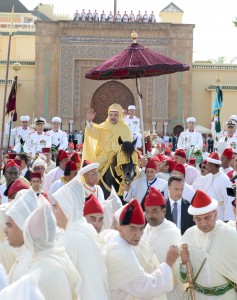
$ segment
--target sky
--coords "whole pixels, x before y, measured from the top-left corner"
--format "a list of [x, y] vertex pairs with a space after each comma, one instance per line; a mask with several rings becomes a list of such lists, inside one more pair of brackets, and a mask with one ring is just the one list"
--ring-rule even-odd
[[[237, 0], [172, 0], [178, 7], [184, 11], [183, 20], [183, 24], [195, 24], [194, 34], [193, 61], [214, 60], [224, 55], [226, 64], [231, 62], [237, 64], [237, 27], [234, 27], [233, 21], [237, 15]], [[114, 0], [88, 0], [84, 1], [70, 0], [20, 0], [27, 8], [31, 10], [40, 3], [49, 4], [53, 4], [55, 13], [60, 14], [67, 14], [72, 17], [77, 8], [81, 12], [84, 8], [86, 12], [90, 9], [92, 12], [96, 9], [100, 14], [103, 9], [107, 15], [111, 9], [113, 12], [114, 4]], [[142, 15], [146, 10], [149, 14], [153, 10], [157, 20], [159, 20], [159, 12], [171, 2], [170, 0], [117, 0], [117, 7], [121, 14], [125, 11], [130, 12], [132, 9], [135, 15], [136, 15], [140, 9]]]

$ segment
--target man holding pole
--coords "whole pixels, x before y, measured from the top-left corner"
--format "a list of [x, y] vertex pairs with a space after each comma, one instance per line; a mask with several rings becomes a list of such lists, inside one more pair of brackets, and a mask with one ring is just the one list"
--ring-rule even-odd
[[[237, 282], [237, 234], [236, 230], [221, 221], [217, 221], [217, 214], [218, 202], [210, 197], [198, 189], [188, 210], [189, 214], [193, 215], [196, 225], [188, 229], [183, 236], [180, 243], [188, 245], [180, 250], [181, 264], [180, 269], [181, 281], [186, 282], [189, 276], [191, 300], [195, 299], [200, 300], [212, 300], [216, 299], [221, 300], [237, 300], [236, 286]], [[191, 263], [191, 268], [187, 267], [187, 263]]]

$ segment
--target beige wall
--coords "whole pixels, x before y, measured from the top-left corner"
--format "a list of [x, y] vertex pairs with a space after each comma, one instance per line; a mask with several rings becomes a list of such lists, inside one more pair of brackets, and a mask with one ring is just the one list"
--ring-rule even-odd
[[160, 12], [159, 16], [160, 18], [160, 22], [169, 23], [170, 23], [170, 22], [175, 24], [182, 23], [182, 21], [183, 13], [173, 12]]
[[214, 87], [208, 90], [211, 85], [217, 85], [216, 79], [219, 73], [221, 81], [219, 86], [222, 86], [223, 96], [223, 107], [221, 113], [221, 121], [222, 123], [228, 120], [228, 117], [233, 114], [237, 114], [237, 65], [216, 65], [201, 63], [194, 63], [192, 71], [193, 80], [192, 85], [192, 110], [193, 114], [197, 119], [198, 124], [200, 124], [206, 127], [210, 128], [210, 124], [212, 117], [212, 107], [216, 92]]

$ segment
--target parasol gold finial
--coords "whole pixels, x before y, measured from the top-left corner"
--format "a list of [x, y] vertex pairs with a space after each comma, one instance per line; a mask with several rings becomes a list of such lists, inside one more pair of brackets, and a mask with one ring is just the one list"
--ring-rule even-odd
[[138, 37], [137, 33], [134, 31], [133, 31], [131, 35], [131, 37], [133, 41], [132, 43], [137, 43], [136, 40]]
[[219, 72], [216, 78], [216, 81], [218, 85], [220, 84], [221, 80], [221, 79], [219, 75]]

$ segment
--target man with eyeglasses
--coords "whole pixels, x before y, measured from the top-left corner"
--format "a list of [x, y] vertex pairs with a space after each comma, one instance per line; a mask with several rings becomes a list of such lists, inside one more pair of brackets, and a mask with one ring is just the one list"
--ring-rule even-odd
[[15, 161], [11, 159], [5, 165], [3, 174], [6, 180], [6, 182], [1, 185], [0, 186], [0, 200], [1, 204], [7, 203], [8, 201], [8, 197], [5, 195], [4, 194], [9, 185], [17, 179], [20, 175], [20, 169], [19, 165], [14, 162]]
[[41, 182], [40, 186], [42, 190], [43, 186], [45, 178], [45, 172], [47, 168], [47, 165], [45, 161], [39, 157], [34, 161], [34, 163], [32, 165], [32, 171], [35, 173], [40, 173], [41, 177]]
[[99, 174], [98, 170], [99, 164], [97, 163], [92, 163], [89, 161], [85, 160], [83, 163], [81, 170], [78, 173], [84, 177], [84, 184], [83, 184], [85, 192], [85, 197], [87, 198], [92, 194], [98, 199], [100, 203], [104, 202], [105, 201], [104, 194], [102, 189], [98, 184], [99, 178]]
[[180, 273], [182, 282], [187, 282], [187, 269], [186, 264], [189, 259], [191, 265], [191, 275], [193, 280], [195, 297], [199, 300], [236, 300], [237, 294], [235, 289], [237, 282], [237, 237], [236, 230], [221, 221], [217, 221], [217, 215], [218, 201], [209, 197], [208, 195], [198, 189], [188, 210], [189, 214], [193, 216], [196, 225], [188, 229], [183, 236], [181, 240], [181, 244], [188, 244], [188, 249], [183, 247], [180, 253], [181, 260]]

